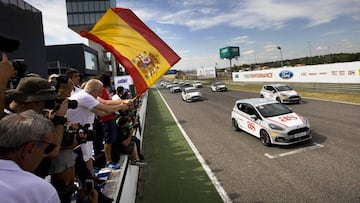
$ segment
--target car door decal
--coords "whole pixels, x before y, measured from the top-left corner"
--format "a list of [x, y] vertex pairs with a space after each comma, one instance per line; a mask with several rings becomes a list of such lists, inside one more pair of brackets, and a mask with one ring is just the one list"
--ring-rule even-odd
[[255, 125], [255, 123], [251, 121], [247, 121], [247, 128], [253, 131], [255, 131], [256, 130]]

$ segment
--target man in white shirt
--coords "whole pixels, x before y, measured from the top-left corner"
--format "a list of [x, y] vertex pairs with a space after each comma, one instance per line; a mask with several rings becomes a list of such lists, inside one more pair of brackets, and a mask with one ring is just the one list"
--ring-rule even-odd
[[60, 203], [58, 195], [54, 187], [47, 181], [37, 176], [32, 173], [37, 167], [43, 158], [47, 156], [56, 146], [53, 142], [54, 131], [54, 127], [51, 121], [45, 118], [41, 115], [32, 110], [28, 110], [18, 114], [15, 113], [7, 116], [0, 120], [0, 192], [1, 202], [12, 203], [31, 203], [35, 202], [42, 203]]
[[[103, 83], [96, 79], [90, 79], [86, 84], [85, 88], [81, 91], [72, 95], [69, 99], [73, 100], [77, 100], [79, 106], [75, 109], [68, 109], [66, 116], [70, 123], [78, 123], [83, 126], [86, 124], [90, 124], [90, 130], [92, 130], [93, 125], [95, 117], [95, 113], [98, 116], [105, 116], [111, 113], [113, 113], [119, 110], [127, 110], [132, 104], [132, 100], [120, 101], [111, 103], [98, 98], [102, 91]], [[93, 145], [92, 141], [88, 141], [85, 143], [80, 145], [83, 154], [83, 158], [86, 163], [89, 170], [93, 176], [93, 165], [92, 161], [93, 151]]]

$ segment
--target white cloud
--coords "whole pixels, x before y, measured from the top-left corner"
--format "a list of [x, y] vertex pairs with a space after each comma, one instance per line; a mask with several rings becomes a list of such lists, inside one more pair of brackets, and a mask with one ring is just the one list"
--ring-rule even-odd
[[277, 45], [273, 43], [269, 43], [264, 46], [264, 50], [267, 52], [271, 52], [275, 50], [276, 50], [279, 45]]
[[[340, 1], [336, 0], [318, 1], [302, 0], [304, 1], [290, 1], [260, 0], [256, 1], [250, 0], [246, 0], [241, 2], [223, 2], [219, 4], [227, 8], [226, 12], [221, 9], [206, 7], [197, 7], [197, 5], [203, 6], [205, 2], [193, 3], [191, 7], [186, 7], [175, 11], [171, 13], [164, 11], [165, 15], [158, 16], [161, 23], [183, 25], [192, 30], [206, 29], [220, 25], [226, 25], [236, 27], [266, 29], [280, 29], [286, 26], [289, 21], [294, 20], [303, 20], [308, 23], [303, 26], [314, 26], [330, 22], [335, 19], [341, 16], [350, 16], [355, 19], [360, 19], [360, 3], [353, 0], [344, 0]], [[212, 5], [212, 2], [207, 5]], [[358, 7], [354, 6], [356, 3]]]
[[319, 46], [315, 49], [318, 51], [325, 51], [329, 49], [329, 47], [327, 46]]
[[65, 1], [49, 0], [39, 2], [34, 0], [27, 0], [27, 2], [35, 7], [41, 11], [43, 16], [43, 23], [45, 39], [45, 44], [48, 45], [60, 44], [77, 43], [82, 43], [87, 44], [87, 39], [83, 38], [78, 34], [71, 30], [67, 26], [67, 18], [65, 6]]
[[254, 44], [255, 42], [251, 40], [249, 40], [248, 36], [237, 36], [239, 37], [235, 37], [231, 39], [231, 40], [227, 43], [231, 45], [236, 44]]
[[242, 55], [246, 56], [251, 55], [255, 55], [256, 54], [255, 50], [247, 50], [243, 52], [242, 51]]
[[324, 36], [337, 35], [342, 34], [346, 32], [343, 30], [335, 30], [333, 31], [332, 31], [321, 34], [321, 36], [326, 37]]

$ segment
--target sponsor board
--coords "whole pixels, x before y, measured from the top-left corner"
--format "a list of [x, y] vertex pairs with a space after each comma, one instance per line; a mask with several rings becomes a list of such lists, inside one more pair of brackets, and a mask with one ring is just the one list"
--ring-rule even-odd
[[301, 82], [324, 83], [360, 83], [360, 62], [346, 62], [348, 63], [343, 63], [325, 64], [309, 66], [296, 67], [292, 67], [276, 68], [271, 69], [254, 71], [234, 72], [232, 73], [233, 81], [237, 82]]

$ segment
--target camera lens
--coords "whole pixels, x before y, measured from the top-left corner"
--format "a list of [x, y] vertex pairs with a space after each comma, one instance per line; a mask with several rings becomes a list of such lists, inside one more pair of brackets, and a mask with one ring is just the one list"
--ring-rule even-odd
[[68, 108], [72, 109], [76, 109], [78, 105], [78, 102], [75, 100], [68, 100]]

